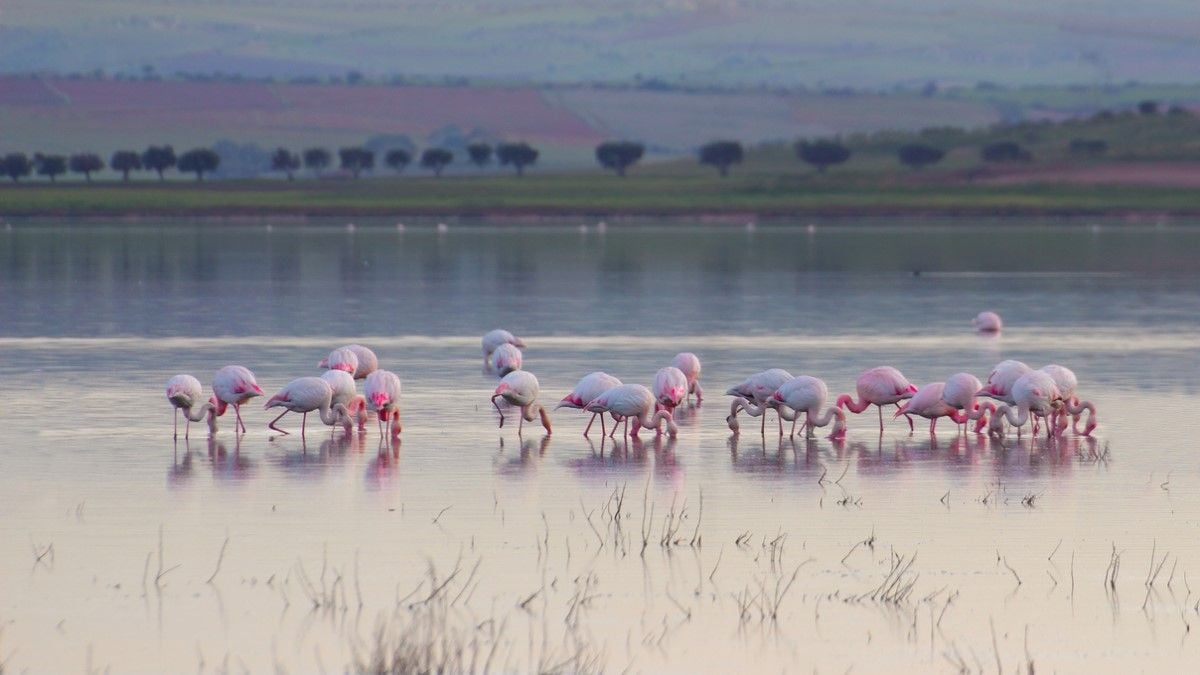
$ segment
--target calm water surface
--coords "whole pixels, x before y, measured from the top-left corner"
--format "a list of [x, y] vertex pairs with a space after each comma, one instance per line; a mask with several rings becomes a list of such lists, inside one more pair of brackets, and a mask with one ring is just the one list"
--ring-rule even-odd
[[[0, 663], [13, 672], [345, 671], [379, 640], [420, 633], [412, 624], [442, 581], [454, 596], [438, 624], [498, 670], [927, 672], [1026, 668], [1062, 672], [1188, 670], [1200, 654], [1200, 466], [1194, 415], [1200, 366], [1200, 223], [882, 221], [742, 226], [684, 223], [452, 223], [444, 233], [424, 222], [235, 223], [11, 222], [0, 234]], [[819, 376], [842, 393], [864, 367], [890, 363], [921, 384], [967, 369], [981, 377], [1003, 358], [1072, 366], [1101, 415], [1095, 438], [995, 440], [891, 423], [880, 437], [873, 414], [852, 418], [847, 442], [790, 440], [748, 424], [737, 437], [724, 426], [728, 386], [768, 366]], [[267, 412], [247, 405], [248, 434], [237, 438], [227, 417], [213, 439], [199, 426], [175, 443], [163, 383], [184, 371], [206, 382], [225, 363], [247, 364], [270, 394], [350, 338], [369, 344], [403, 380], [404, 434], [394, 446], [369, 433], [345, 438], [311, 424], [306, 440], [266, 432]], [[544, 401], [556, 401], [592, 369], [644, 384], [679, 350], [695, 351], [704, 363], [705, 404], [680, 412], [680, 437], [629, 442], [581, 438], [584, 415], [558, 410], [553, 435], [497, 427], [488, 398], [497, 380], [481, 370], [478, 336], [499, 325], [526, 338], [525, 364], [541, 381]], [[1008, 328], [998, 339], [974, 335], [968, 319], [985, 307], [1001, 312]]]

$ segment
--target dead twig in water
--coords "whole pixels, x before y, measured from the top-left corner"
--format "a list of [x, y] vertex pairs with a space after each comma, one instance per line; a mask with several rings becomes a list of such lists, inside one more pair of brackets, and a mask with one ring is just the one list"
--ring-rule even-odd
[[220, 550], [218, 559], [214, 571], [210, 577], [206, 580], [206, 584], [212, 584], [220, 570], [227, 546], [229, 542], [229, 538], [227, 534]]

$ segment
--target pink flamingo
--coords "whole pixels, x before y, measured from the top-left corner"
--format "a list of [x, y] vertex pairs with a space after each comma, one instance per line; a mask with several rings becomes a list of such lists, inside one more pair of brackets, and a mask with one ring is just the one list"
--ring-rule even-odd
[[380, 437], [384, 436], [383, 424], [387, 423], [392, 437], [398, 436], [402, 431], [399, 402], [401, 391], [401, 382], [399, 377], [394, 373], [383, 369], [379, 369], [367, 376], [364, 386], [364, 397], [370, 410], [377, 413]]
[[656, 408], [667, 410], [673, 414], [675, 408], [682, 403], [688, 391], [689, 387], [686, 375], [679, 369], [673, 366], [668, 366], [657, 371], [652, 384], [652, 392], [656, 400]]
[[520, 349], [526, 348], [525, 342], [508, 331], [500, 329], [495, 329], [485, 334], [481, 341], [484, 358], [484, 367], [488, 367], [491, 355], [501, 344], [509, 344]]
[[177, 431], [179, 412], [183, 411], [186, 422], [185, 431], [185, 440], [189, 437], [191, 422], [207, 418], [210, 433], [216, 433], [216, 424], [215, 405], [210, 401], [198, 406], [197, 404], [203, 397], [202, 385], [197, 378], [187, 374], [179, 374], [169, 379], [166, 386], [166, 395], [174, 410], [174, 433], [173, 438], [177, 439]]
[[899, 406], [894, 418], [907, 414], [915, 414], [930, 420], [930, 434], [935, 433], [937, 421], [942, 417], [949, 417], [957, 424], [965, 423], [966, 415], [943, 400], [943, 396], [945, 384], [941, 382], [935, 382], [920, 387], [904, 406]]
[[[1073, 371], [1066, 367], [1054, 364], [1044, 366], [1038, 370], [1047, 374], [1053, 379], [1058, 387], [1064, 403], [1064, 409], [1057, 409], [1052, 413], [1051, 422], [1055, 427], [1056, 431], [1060, 433], [1066, 428], [1066, 417], [1064, 413], [1067, 406], [1080, 404], [1076, 391], [1079, 382]], [[1073, 431], [1078, 431], [1079, 414], [1071, 414]]]
[[254, 374], [248, 369], [242, 366], [230, 365], [220, 369], [215, 373], [212, 386], [214, 393], [216, 407], [215, 414], [219, 416], [223, 415], [230, 404], [234, 407], [236, 420], [235, 432], [246, 433], [246, 428], [240, 416], [240, 405], [255, 397], [263, 395], [263, 391], [257, 383]]
[[1032, 371], [1030, 367], [1021, 361], [1013, 360], [1006, 360], [997, 364], [989, 374], [987, 381], [980, 394], [1002, 401], [1011, 405], [1015, 404], [1011, 391], [1013, 385], [1019, 378]]
[[[577, 384], [573, 390], [556, 405], [555, 409], [563, 407], [577, 409], [584, 409], [587, 404], [606, 391], [623, 383], [619, 379], [601, 371], [597, 371], [584, 376]], [[602, 428], [602, 435], [607, 435], [604, 425], [603, 414], [594, 412], [582, 435], [586, 438], [592, 425], [599, 415]]]
[[703, 389], [698, 380], [701, 370], [701, 364], [699, 359], [694, 353], [688, 352], [683, 352], [676, 355], [672, 361], [671, 365], [678, 369], [685, 375], [688, 385], [688, 396], [695, 394], [698, 405], [702, 401]]
[[[661, 433], [660, 426], [665, 421], [669, 437], [674, 438], [677, 434], [677, 428], [669, 410], [654, 410], [656, 401], [652, 392], [646, 387], [636, 384], [623, 384], [606, 391], [587, 405], [586, 409], [597, 413], [606, 412], [621, 416], [626, 424], [622, 435], [629, 435], [629, 421], [632, 417], [634, 424], [632, 435], [635, 439], [641, 427], [653, 428], [657, 433]], [[618, 425], [614, 423], [614, 427], [609, 436], [614, 434]]]
[[[769, 408], [776, 408], [772, 395], [782, 385], [794, 377], [785, 370], [776, 368], [757, 373], [726, 391], [727, 395], [743, 398], [755, 403], [762, 417], [760, 428], [761, 433], [765, 436], [765, 410]], [[738, 409], [736, 399], [731, 406], [730, 416], [735, 418]], [[782, 436], [782, 416], [779, 420], [780, 435]]]
[[982, 333], [999, 333], [1002, 328], [1002, 321], [1000, 316], [994, 312], [990, 311], [982, 311], [971, 322], [976, 331]]
[[490, 398], [500, 417], [499, 427], [503, 428], [504, 414], [495, 399], [503, 398], [510, 404], [520, 408], [518, 435], [523, 431], [523, 421], [533, 421], [536, 416], [540, 416], [541, 422], [548, 435], [552, 433], [551, 422], [547, 410], [536, 400], [540, 392], [540, 385], [536, 377], [530, 372], [517, 370], [504, 376]]
[[357, 393], [355, 382], [351, 373], [340, 369], [330, 369], [322, 374], [321, 378], [329, 384], [332, 390], [332, 397], [331, 404], [336, 406], [340, 404], [346, 407], [350, 416], [356, 420], [360, 431], [364, 430], [367, 418], [365, 397]]
[[968, 373], [962, 372], [951, 376], [945, 383], [942, 398], [947, 404], [956, 409], [965, 411], [964, 426], [965, 432], [965, 422], [971, 420], [977, 420], [974, 431], [978, 433], [987, 423], [987, 411], [995, 411], [995, 405], [989, 402], [981, 405], [976, 402], [976, 397], [983, 387], [979, 379]]
[[327, 381], [319, 377], [302, 377], [292, 381], [267, 401], [265, 408], [283, 407], [284, 411], [269, 423], [268, 427], [285, 435], [289, 433], [276, 425], [289, 412], [302, 412], [302, 439], [305, 435], [307, 413], [317, 411], [323, 423], [330, 426], [340, 424], [348, 434], [352, 428], [351, 416], [346, 406], [342, 404], [332, 404], [333, 389]]
[[[1010, 393], [1014, 404], [1003, 403], [996, 408], [989, 425], [989, 432], [999, 436], [1004, 435], [1004, 420], [1017, 427], [1020, 436], [1021, 427], [1033, 417], [1047, 417], [1056, 409], [1062, 406], [1061, 394], [1052, 377], [1042, 371], [1030, 371], [1017, 379], [1011, 386]], [[1047, 438], [1052, 432], [1051, 425], [1047, 425]]]
[[[822, 415], [820, 409], [827, 403], [828, 391], [826, 384], [818, 378], [805, 375], [800, 375], [784, 383], [771, 395], [781, 418], [792, 420], [792, 428], [789, 437], [794, 436], [795, 422], [802, 411], [806, 418], [804, 429], [808, 437], [813, 437], [813, 428], [826, 426], [836, 417], [836, 422], [829, 438], [836, 440], [844, 439], [846, 433], [845, 412], [836, 406], [828, 407]], [[765, 409], [738, 397], [733, 405], [745, 410], [753, 417], [763, 413]], [[731, 412], [726, 421], [735, 433], [739, 429], [735, 412]]]
[[516, 347], [509, 343], [505, 343], [498, 346], [492, 353], [490, 358], [492, 370], [502, 376], [521, 369], [523, 364], [523, 359], [521, 351]]
[[332, 368], [336, 365], [342, 364], [339, 369], [346, 369], [344, 364], [348, 362], [342, 350], [347, 350], [353, 353], [356, 360], [354, 370], [350, 371], [355, 380], [364, 379], [371, 373], [378, 369], [378, 360], [376, 355], [371, 349], [359, 344], [349, 344], [334, 350], [329, 356], [317, 365], [322, 368]]
[[[899, 410], [899, 401], [911, 398], [917, 391], [917, 387], [911, 384], [898, 369], [888, 366], [880, 366], [862, 372], [856, 382], [856, 391], [859, 398], [857, 402], [848, 394], [840, 395], [837, 399], [835, 405], [856, 414], [862, 413], [869, 405], [876, 405], [879, 411], [880, 433], [884, 431], [882, 412], [882, 405], [895, 404]], [[914, 428], [912, 419], [906, 415], [911, 432]]]

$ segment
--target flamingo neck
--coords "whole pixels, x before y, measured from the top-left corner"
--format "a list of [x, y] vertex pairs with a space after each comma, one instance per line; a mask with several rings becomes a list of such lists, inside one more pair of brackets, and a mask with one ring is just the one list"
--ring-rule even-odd
[[835, 406], [826, 409], [824, 414], [815, 414], [812, 412], [808, 412], [808, 421], [811, 426], [820, 427], [827, 426], [835, 416], [843, 426], [846, 414], [839, 408]]
[[839, 396], [834, 405], [839, 408], [843, 408], [855, 414], [861, 413], [871, 404], [862, 397], [856, 402], [850, 394], [844, 394]]

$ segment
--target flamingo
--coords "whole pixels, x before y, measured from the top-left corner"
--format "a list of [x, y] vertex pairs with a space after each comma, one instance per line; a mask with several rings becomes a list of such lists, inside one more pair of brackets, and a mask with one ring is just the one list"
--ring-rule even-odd
[[240, 416], [240, 405], [255, 397], [263, 395], [263, 391], [257, 383], [254, 374], [247, 368], [237, 365], [229, 365], [218, 370], [214, 375], [212, 387], [217, 400], [215, 414], [219, 416], [225, 413], [227, 406], [232, 405], [236, 415], [235, 433], [240, 429], [241, 433], [246, 433], [246, 428]]
[[481, 341], [485, 367], [487, 367], [492, 354], [501, 344], [509, 344], [520, 349], [526, 348], [525, 342], [508, 331], [500, 329], [495, 329], [485, 334]]
[[[859, 398], [857, 402], [848, 394], [840, 395], [837, 399], [835, 405], [856, 414], [863, 412], [870, 404], [879, 408], [880, 434], [884, 431], [882, 412], [882, 406], [888, 404], [896, 404], [899, 410], [899, 401], [910, 398], [917, 392], [917, 387], [911, 384], [898, 369], [888, 366], [880, 366], [865, 371], [860, 374], [856, 382], [856, 392]], [[906, 416], [910, 427], [910, 433], [914, 428], [912, 418]]]
[[367, 376], [364, 386], [364, 393], [368, 408], [373, 411], [377, 412], [380, 435], [384, 435], [383, 424], [388, 421], [392, 437], [396, 437], [401, 433], [402, 429], [400, 418], [399, 400], [401, 392], [401, 380], [396, 374], [386, 370], [379, 369]]
[[376, 355], [371, 349], [359, 344], [349, 344], [332, 351], [330, 356], [320, 362], [317, 367], [330, 368], [330, 363], [338, 363], [334, 359], [336, 354], [343, 349], [353, 352], [357, 360], [356, 368], [352, 372], [354, 379], [358, 380], [366, 378], [369, 374], [378, 370], [378, 360]]
[[[632, 436], [636, 438], [641, 427], [653, 428], [657, 433], [661, 433], [660, 424], [665, 421], [669, 437], [674, 438], [678, 433], [671, 412], [664, 410], [655, 410], [656, 399], [648, 388], [637, 384], [623, 384], [606, 391], [587, 405], [586, 409], [595, 413], [608, 412], [621, 416], [625, 422], [625, 430], [623, 436], [629, 434], [628, 424], [631, 417], [634, 421]], [[614, 422], [614, 430], [608, 435], [615, 433], [617, 426]]]
[[503, 427], [504, 415], [496, 401], [497, 398], [504, 398], [507, 402], [520, 408], [518, 435], [523, 431], [523, 421], [533, 421], [536, 415], [540, 415], [541, 422], [548, 435], [552, 433], [550, 418], [545, 408], [535, 400], [540, 392], [540, 385], [536, 377], [531, 373], [519, 370], [511, 372], [503, 377], [490, 399], [500, 416], [499, 427]]
[[203, 395], [202, 386], [198, 379], [188, 374], [178, 374], [169, 379], [166, 386], [166, 395], [174, 410], [174, 431], [173, 438], [177, 440], [177, 430], [179, 411], [183, 411], [186, 422], [185, 431], [185, 440], [189, 437], [191, 422], [207, 418], [210, 433], [216, 433], [216, 424], [215, 405], [210, 401], [197, 406]]
[[1032, 371], [1028, 365], [1020, 361], [1014, 360], [1006, 360], [997, 364], [989, 374], [987, 381], [980, 394], [987, 396], [1011, 405], [1015, 404], [1011, 391], [1014, 384], [1019, 378]]
[[982, 333], [999, 333], [1002, 328], [1002, 321], [1000, 316], [994, 312], [990, 311], [982, 311], [971, 322], [976, 331]]
[[[622, 384], [619, 379], [601, 371], [597, 371], [584, 376], [577, 384], [573, 390], [556, 405], [555, 409], [562, 407], [578, 409], [584, 409], [586, 405], [607, 390]], [[599, 415], [602, 428], [602, 435], [606, 435], [602, 413], [592, 413], [592, 417], [583, 433], [585, 439], [598, 414]]]
[[[801, 375], [789, 380], [779, 387], [771, 396], [781, 417], [792, 421], [792, 429], [789, 437], [794, 436], [795, 422], [801, 412], [805, 413], [806, 419], [804, 427], [808, 436], [813, 436], [813, 427], [825, 427], [836, 417], [836, 422], [829, 439], [844, 439], [846, 428], [844, 411], [836, 406], [829, 407], [821, 415], [820, 408], [826, 404], [829, 389], [821, 379], [805, 375]], [[751, 402], [739, 398], [735, 400], [734, 406], [745, 410], [753, 416], [762, 413], [766, 408], [754, 406]], [[735, 411], [726, 419], [731, 429], [736, 432], [738, 428]]]
[[930, 420], [930, 433], [934, 434], [937, 421], [942, 417], [949, 417], [957, 424], [965, 423], [967, 415], [943, 400], [945, 382], [935, 382], [920, 387], [904, 406], [899, 406], [893, 418], [906, 414], [915, 414]]
[[355, 382], [351, 373], [340, 369], [330, 369], [322, 374], [321, 378], [329, 384], [332, 390], [331, 404], [335, 405], [340, 404], [346, 406], [350, 415], [357, 420], [359, 430], [364, 431], [367, 417], [365, 397], [357, 393]]
[[[737, 385], [727, 390], [726, 394], [731, 396], [738, 397], [754, 402], [762, 411], [761, 433], [765, 436], [765, 409], [776, 407], [771, 395], [787, 381], [793, 379], [792, 375], [785, 370], [776, 368], [756, 373]], [[730, 417], [735, 417], [737, 409], [736, 399], [731, 407]], [[782, 435], [782, 416], [779, 420], [780, 435]]]
[[[1061, 394], [1053, 378], [1044, 372], [1031, 370], [1020, 377], [1011, 386], [1010, 393], [1014, 404], [1003, 403], [996, 408], [989, 425], [989, 432], [1003, 436], [1005, 418], [1011, 424], [1018, 427], [1018, 436], [1021, 427], [1033, 417], [1050, 415], [1056, 409], [1062, 407]], [[1047, 437], [1052, 432], [1048, 424]]]
[[305, 435], [307, 413], [317, 411], [323, 424], [331, 426], [341, 424], [347, 433], [352, 429], [351, 415], [344, 403], [332, 404], [333, 389], [327, 380], [317, 377], [302, 377], [292, 381], [267, 401], [265, 408], [283, 407], [284, 411], [269, 423], [268, 427], [285, 435], [290, 433], [276, 426], [278, 421], [289, 412], [302, 412], [302, 439]]
[[673, 366], [668, 366], [657, 371], [652, 384], [652, 392], [656, 400], [656, 408], [667, 410], [673, 414], [675, 408], [682, 403], [689, 389], [689, 385], [685, 374], [680, 369]]
[[983, 387], [979, 379], [968, 373], [963, 372], [953, 375], [945, 381], [942, 400], [952, 407], [956, 409], [965, 411], [964, 423], [970, 420], [978, 420], [974, 431], [978, 433], [987, 423], [986, 413], [990, 410], [994, 412], [996, 406], [989, 402], [982, 405], [977, 404], [976, 397]]
[[521, 369], [523, 360], [521, 351], [516, 347], [508, 343], [503, 343], [496, 348], [492, 353], [490, 358], [492, 369], [497, 373], [502, 376]]
[[1094, 403], [1087, 401], [1080, 401], [1076, 393], [1078, 381], [1074, 372], [1068, 368], [1055, 364], [1042, 366], [1039, 371], [1046, 373], [1054, 380], [1059, 389], [1064, 405], [1062, 409], [1055, 411], [1054, 416], [1062, 420], [1055, 423], [1056, 432], [1060, 433], [1065, 430], [1066, 424], [1064, 414], [1069, 414], [1072, 418], [1072, 429], [1078, 432], [1077, 427], [1080, 415], [1085, 410], [1089, 412], [1088, 421], [1081, 435], [1088, 436], [1095, 428], [1097, 423]]
[[688, 385], [688, 396], [695, 394], [698, 405], [702, 401], [703, 389], [698, 380], [701, 370], [701, 364], [699, 359], [694, 353], [688, 352], [683, 352], [676, 355], [673, 359], [671, 365], [678, 369], [685, 375]]

